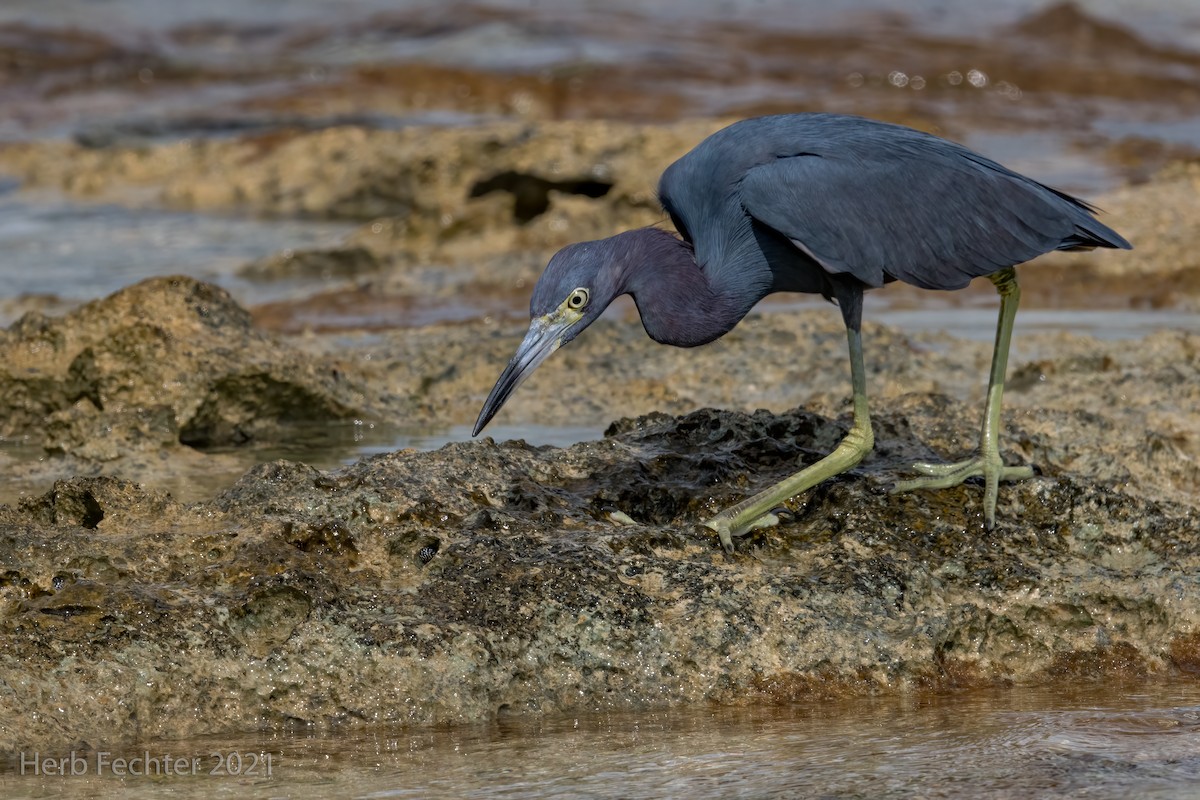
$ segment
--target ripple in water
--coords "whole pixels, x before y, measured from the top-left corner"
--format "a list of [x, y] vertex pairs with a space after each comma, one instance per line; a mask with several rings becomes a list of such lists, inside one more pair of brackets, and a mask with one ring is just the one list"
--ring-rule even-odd
[[[293, 797], [432, 798], [713, 798], [806, 797], [829, 798], [1121, 798], [1195, 798], [1200, 781], [1200, 683], [1179, 681], [1136, 687], [1100, 684], [1061, 690], [1019, 688], [931, 695], [808, 702], [773, 708], [696, 708], [644, 713], [598, 713], [540, 718], [504, 715], [488, 724], [415, 730], [353, 729], [322, 735], [263, 735], [138, 746], [184, 754], [234, 750], [273, 753], [272, 777], [178, 781], [171, 789], [181, 796]], [[0, 795], [13, 798], [39, 796], [148, 797], [162, 790], [161, 781], [36, 779], [16, 775], [11, 767], [0, 778]]]

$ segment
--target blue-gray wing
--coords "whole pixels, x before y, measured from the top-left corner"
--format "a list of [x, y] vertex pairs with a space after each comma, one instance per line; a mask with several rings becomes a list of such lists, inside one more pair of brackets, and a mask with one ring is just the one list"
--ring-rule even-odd
[[878, 155], [860, 152], [786, 156], [748, 170], [739, 185], [740, 201], [748, 214], [787, 237], [831, 273], [850, 273], [870, 286], [880, 286], [890, 277], [928, 289], [958, 289], [973, 279], [1028, 260], [1052, 250], [1094, 247], [1130, 247], [1119, 235], [1094, 219], [1087, 204], [1019, 175], [962, 147], [943, 152], [884, 147]]

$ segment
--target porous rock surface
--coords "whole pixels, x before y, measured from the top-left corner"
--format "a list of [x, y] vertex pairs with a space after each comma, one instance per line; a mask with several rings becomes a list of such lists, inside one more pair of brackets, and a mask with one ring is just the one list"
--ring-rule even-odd
[[[968, 409], [945, 397], [919, 395], [877, 416], [878, 454], [862, 467], [801, 497], [788, 524], [741, 540], [739, 553], [728, 558], [694, 521], [832, 447], [847, 423], [805, 411], [741, 413], [705, 410], [678, 417], [659, 414], [616, 422], [603, 440], [561, 449], [484, 440], [427, 453], [400, 450], [329, 474], [288, 461], [262, 464], [221, 495], [190, 506], [116, 478], [75, 478], [15, 507], [0, 506], [4, 650], [0, 655], [0, 748], [92, 745], [300, 724], [461, 722], [488, 719], [499, 713], [654, 707], [684, 703], [780, 702], [806, 695], [1200, 671], [1200, 536], [1195, 505], [1157, 498], [1082, 474], [1058, 470], [1002, 490], [996, 530], [982, 529], [978, 486], [895, 497], [886, 494], [895, 470], [941, 439], [938, 426]], [[1018, 442], [1039, 441], [1038, 433], [1018, 420], [1009, 435]], [[1049, 462], [1064, 451], [1043, 441]]]
[[185, 276], [150, 279], [57, 318], [30, 311], [0, 335], [0, 437], [27, 436], [51, 452], [96, 461], [117, 459], [145, 449], [239, 444], [255, 438], [278, 436], [289, 423], [377, 414], [399, 405], [385, 392], [366, 392], [363, 384], [335, 363], [314, 359], [251, 325], [250, 315], [220, 288]]

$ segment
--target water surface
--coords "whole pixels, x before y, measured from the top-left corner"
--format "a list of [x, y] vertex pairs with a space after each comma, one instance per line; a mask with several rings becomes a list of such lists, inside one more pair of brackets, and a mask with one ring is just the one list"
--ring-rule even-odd
[[[1200, 680], [1179, 679], [1160, 683], [1066, 684], [1059, 687], [964, 691], [901, 697], [813, 700], [780, 707], [684, 709], [635, 713], [590, 713], [537, 718], [508, 715], [484, 724], [423, 730], [353, 728], [331, 733], [257, 735], [176, 742], [148, 742], [116, 753], [200, 757], [201, 775], [117, 779], [109, 775], [47, 778], [21, 773], [15, 759], [0, 777], [0, 793], [9, 798], [60, 797], [151, 797], [169, 790], [180, 797], [299, 798], [688, 798], [692, 800], [779, 797], [861, 798], [977, 798], [984, 800], [1018, 798], [1196, 798], [1200, 781]], [[218, 762], [213, 754], [238, 754], [247, 769], [257, 755], [260, 773], [254, 778], [207, 774]], [[86, 754], [90, 772], [95, 773], [96, 754]], [[266, 754], [271, 755], [271, 776], [264, 775]]]
[[64, 311], [84, 301], [104, 296], [146, 278], [181, 273], [222, 285], [234, 292], [242, 303], [254, 303], [311, 292], [314, 285], [279, 281], [267, 285], [239, 279], [237, 271], [247, 263], [287, 249], [328, 247], [338, 244], [353, 227], [344, 223], [304, 220], [267, 220], [239, 215], [198, 214], [106, 203], [89, 203], [70, 200], [50, 191], [0, 194], [0, 273], [4, 278], [0, 294], [0, 325], [8, 325], [31, 300], [41, 299], [50, 312]]

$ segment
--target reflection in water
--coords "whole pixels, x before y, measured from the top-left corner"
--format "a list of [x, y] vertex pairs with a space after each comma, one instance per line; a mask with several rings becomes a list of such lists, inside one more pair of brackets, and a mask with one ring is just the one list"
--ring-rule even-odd
[[[433, 798], [644, 798], [815, 797], [838, 798], [1191, 798], [1200, 779], [1200, 682], [1165, 683], [957, 692], [915, 697], [813, 701], [777, 708], [701, 709], [615, 714], [595, 713], [539, 719], [506, 716], [488, 724], [416, 731], [349, 729], [336, 734], [259, 736], [139, 745], [137, 752], [207, 755], [214, 752], [272, 753], [272, 777], [248, 778], [205, 776], [173, 780], [170, 788], [183, 796]], [[140, 797], [163, 790], [168, 780], [48, 779], [19, 775], [11, 763], [0, 784], [4, 797], [34, 797], [49, 789], [57, 796]]]
[[[406, 449], [435, 450], [453, 442], [471, 441], [471, 425], [411, 427], [356, 421], [306, 424], [291, 426], [286, 440], [259, 447], [237, 446], [226, 449], [214, 448], [204, 451], [211, 454], [253, 452], [254, 463], [279, 459], [299, 461], [324, 469], [330, 469], [376, 455]], [[583, 441], [603, 438], [603, 426], [553, 426], [516, 424], [491, 426], [488, 435], [498, 441], [521, 440], [532, 446], [550, 445], [564, 447]]]
[[[280, 459], [307, 464], [323, 470], [332, 470], [367, 458], [404, 449], [434, 450], [453, 442], [471, 441], [470, 425], [411, 427], [354, 420], [290, 425], [287, 437], [277, 442], [205, 449], [193, 459], [177, 456], [169, 471], [153, 461], [149, 471], [139, 470], [140, 462], [113, 462], [114, 474], [143, 484], [149, 489], [167, 491], [179, 502], [188, 503], [210, 498], [234, 484], [248, 470], [258, 464]], [[76, 476], [79, 463], [48, 455], [43, 448], [24, 439], [0, 439], [0, 471], [13, 473], [0, 485], [0, 502], [14, 505], [26, 498], [36, 497], [50, 490], [55, 480]], [[493, 425], [487, 434], [498, 441], [521, 440], [534, 447], [546, 445], [566, 447], [579, 442], [603, 439], [604, 426], [515, 425]], [[20, 465], [19, 469], [6, 469], [11, 465]]]

